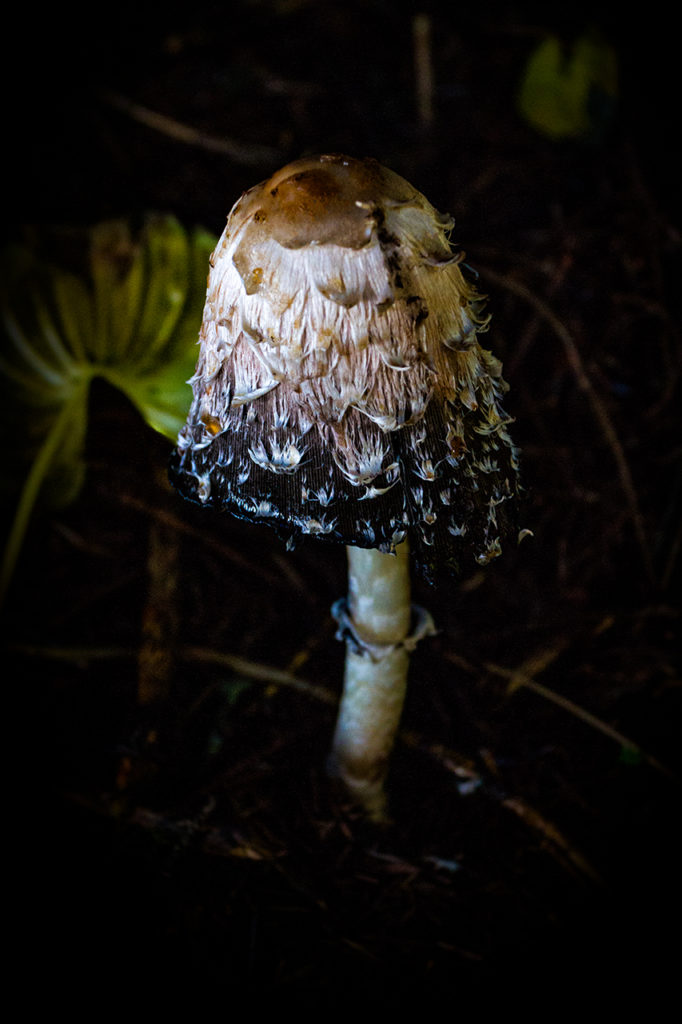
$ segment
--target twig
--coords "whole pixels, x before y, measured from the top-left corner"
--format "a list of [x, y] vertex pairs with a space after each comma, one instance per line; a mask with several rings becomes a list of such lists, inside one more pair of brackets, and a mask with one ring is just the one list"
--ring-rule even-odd
[[[554, 825], [519, 798], [509, 797], [494, 786], [486, 786], [483, 778], [476, 770], [472, 762], [440, 744], [427, 745], [413, 732], [401, 729], [399, 737], [408, 747], [425, 751], [447, 771], [452, 773], [471, 789], [481, 789], [518, 817], [531, 829], [541, 835], [551, 854], [558, 860], [567, 859], [593, 881], [597, 880], [597, 874], [580, 852], [574, 849]], [[325, 688], [300, 679], [288, 672], [234, 655], [226, 654], [207, 648], [189, 646], [179, 650], [179, 656], [185, 660], [227, 667], [247, 677], [258, 681], [292, 688], [326, 704], [335, 705], [338, 699], [336, 695]], [[13, 648], [26, 654], [63, 660], [82, 661], [93, 658], [135, 657], [135, 652], [125, 648], [46, 648], [21, 646]], [[464, 662], [462, 666], [475, 671], [474, 666]]]
[[[525, 670], [532, 662], [538, 671], [552, 663], [567, 646], [560, 642], [556, 646], [528, 660], [518, 669], [508, 669], [493, 663], [486, 663], [479, 667], [447, 651], [443, 657], [471, 675], [478, 676], [485, 672], [510, 680], [509, 692], [521, 687], [529, 689], [567, 711], [610, 738], [675, 783], [680, 781], [674, 773], [632, 740], [575, 703], [536, 681]], [[339, 696], [325, 687], [311, 683], [286, 671], [236, 655], [196, 646], [187, 646], [179, 649], [178, 656], [181, 660], [223, 666], [255, 681], [294, 689], [330, 706], [336, 706]], [[124, 647], [63, 648], [34, 645], [10, 645], [10, 650], [30, 656], [62, 661], [79, 662], [137, 657], [137, 651]], [[451, 752], [446, 754], [444, 748], [433, 746], [428, 749], [440, 761], [463, 778], [474, 782], [478, 777], [472, 763]], [[399, 739], [411, 748], [423, 747], [423, 742], [414, 734], [406, 730], [400, 730]]]
[[565, 858], [571, 866], [578, 869], [580, 873], [596, 884], [602, 884], [602, 879], [596, 870], [583, 855], [579, 850], [572, 846], [558, 829], [535, 809], [526, 804], [523, 800], [516, 798], [503, 798], [501, 802], [505, 808], [511, 811], [530, 828], [542, 836], [544, 842], [549, 846], [555, 858], [561, 859]]
[[[542, 320], [536, 311], [535, 316], [530, 319], [520, 340], [514, 347], [513, 353], [505, 359], [505, 367], [509, 376], [513, 377], [535, 342]], [[546, 294], [550, 298], [556, 293], [563, 283], [569, 271], [573, 265], [573, 254], [565, 251], [546, 286]]]
[[420, 128], [424, 131], [428, 131], [431, 127], [434, 119], [433, 100], [433, 76], [431, 42], [431, 20], [429, 15], [421, 13], [414, 16], [412, 25], [413, 29], [414, 61], [417, 115]]
[[[178, 649], [177, 654], [178, 658], [185, 661], [216, 665], [228, 668], [248, 678], [268, 684], [280, 685], [297, 690], [328, 704], [336, 704], [338, 697], [329, 690], [301, 679], [289, 672], [235, 655], [197, 646], [186, 646]], [[95, 660], [124, 659], [136, 659], [139, 653], [134, 649], [126, 647], [65, 647], [30, 645], [10, 645], [10, 650], [29, 656], [79, 663]]]
[[148, 705], [169, 697], [176, 659], [175, 640], [178, 634], [179, 613], [178, 604], [178, 567], [179, 553], [178, 534], [152, 518], [150, 522], [147, 562], [147, 594], [142, 613], [140, 645], [138, 653], [138, 699], [141, 705]]
[[54, 420], [33, 463], [23, 486], [0, 564], [0, 607], [4, 603], [19, 557], [32, 512], [53, 460], [78, 415], [79, 407], [82, 401], [82, 388], [78, 387], [69, 400], [64, 403]]
[[452, 773], [461, 781], [459, 785], [460, 792], [464, 792], [464, 786], [470, 792], [480, 788], [489, 796], [498, 801], [502, 807], [516, 815], [526, 826], [541, 836], [544, 845], [555, 859], [564, 865], [567, 861], [572, 868], [576, 868], [587, 878], [595, 884], [601, 881], [597, 872], [579, 850], [574, 847], [553, 823], [549, 821], [537, 810], [518, 797], [509, 797], [495, 785], [487, 785], [483, 777], [475, 770], [473, 763], [441, 745], [425, 745], [412, 733], [402, 730], [399, 738], [409, 746], [426, 752], [446, 770]]
[[224, 653], [207, 648], [191, 646], [180, 649], [180, 656], [185, 660], [226, 667], [248, 678], [271, 684], [284, 686], [306, 694], [326, 704], [335, 705], [338, 701], [338, 696], [324, 688], [301, 679], [288, 672], [238, 656]]
[[485, 663], [479, 667], [451, 652], [445, 652], [443, 656], [471, 676], [478, 677], [484, 672], [509, 680], [508, 694], [512, 694], [516, 689], [523, 687], [532, 691], [555, 704], [618, 743], [623, 749], [633, 754], [670, 780], [679, 785], [681, 780], [673, 772], [629, 738], [574, 702], [536, 681], [533, 676], [549, 667], [570, 646], [566, 638], [558, 638], [555, 643], [535, 653], [528, 658], [517, 669], [510, 669], [491, 662]]
[[132, 119], [178, 142], [194, 146], [208, 151], [220, 153], [243, 165], [260, 165], [273, 163], [281, 158], [281, 153], [275, 148], [258, 144], [248, 144], [224, 137], [219, 138], [205, 134], [190, 126], [145, 107], [119, 94], [109, 92], [104, 95], [104, 99], [112, 106], [124, 113]]
[[[521, 669], [512, 670], [487, 662], [484, 667], [490, 673], [510, 680], [508, 690], [509, 694], [522, 687], [530, 690], [555, 704], [616, 742], [625, 750], [644, 761], [671, 780], [679, 784], [679, 780], [673, 772], [629, 738], [584, 708], [533, 679]], [[549, 652], [555, 656], [548, 659], [547, 664], [554, 660], [566, 646], [560, 650]]]
[[192, 538], [214, 551], [239, 569], [245, 571], [251, 576], [260, 577], [268, 586], [280, 588], [289, 593], [292, 583], [308, 602], [312, 601], [310, 589], [295, 569], [284, 559], [279, 560], [276, 554], [273, 559], [281, 571], [281, 575], [274, 573], [266, 566], [257, 561], [250, 560], [232, 547], [220, 541], [209, 532], [203, 530], [199, 530], [163, 507], [150, 504], [130, 493], [123, 492], [116, 495], [117, 500], [122, 504], [152, 518], [160, 524]]
[[545, 302], [519, 282], [485, 268], [480, 270], [482, 275], [489, 278], [496, 286], [506, 289], [529, 303], [550, 326], [561, 342], [579, 388], [586, 394], [593, 412], [616, 462], [622, 487], [625, 494], [645, 569], [651, 583], [655, 580], [653, 564], [638, 499], [628, 464], [620, 441], [607, 411], [586, 372], [578, 349], [569, 331]]

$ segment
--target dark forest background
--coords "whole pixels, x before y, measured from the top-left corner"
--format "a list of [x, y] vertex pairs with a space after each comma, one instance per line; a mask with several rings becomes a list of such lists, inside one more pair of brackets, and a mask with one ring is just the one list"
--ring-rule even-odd
[[[431, 589], [416, 581], [417, 600], [431, 609], [441, 632], [418, 648], [390, 785], [394, 824], [377, 832], [331, 793], [323, 769], [344, 662], [328, 608], [345, 590], [344, 551], [309, 542], [288, 554], [271, 532], [185, 506], [165, 481], [169, 447], [116, 391], [97, 385], [91, 403], [85, 483], [75, 503], [35, 514], [3, 612], [11, 764], [4, 783], [18, 812], [7, 815], [6, 842], [18, 852], [19, 945], [38, 976], [67, 992], [74, 976], [117, 991], [219, 990], [227, 998], [291, 997], [299, 1006], [333, 1006], [352, 996], [386, 1007], [410, 996], [437, 1010], [472, 992], [483, 1002], [507, 992], [519, 1005], [547, 991], [646, 1000], [655, 1018], [678, 970], [680, 755], [679, 601], [680, 475], [680, 269], [678, 57], [671, 21], [654, 7], [602, 11], [589, 4], [473, 4], [248, 0], [230, 4], [198, 2], [13, 12], [4, 37], [5, 233], [11, 239], [126, 217], [136, 224], [152, 210], [219, 234], [239, 193], [301, 154], [330, 151], [377, 157], [457, 219], [454, 238], [478, 273], [494, 319], [488, 344], [503, 361], [527, 493], [525, 523], [535, 535], [485, 570]], [[589, 137], [549, 139], [520, 116], [516, 99], [529, 56], [548, 33], [570, 46], [592, 30], [616, 50], [620, 71], [616, 103], [597, 110]], [[413, 28], [417, 12], [429, 16], [433, 119], [420, 118]]]

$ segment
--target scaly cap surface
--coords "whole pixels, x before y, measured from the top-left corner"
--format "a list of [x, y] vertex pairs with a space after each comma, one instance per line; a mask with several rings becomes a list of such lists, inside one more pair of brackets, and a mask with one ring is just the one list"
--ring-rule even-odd
[[183, 495], [202, 504], [225, 509], [240, 517], [273, 525], [290, 541], [304, 534], [387, 551], [408, 535], [415, 558], [429, 576], [438, 567], [456, 568], [472, 559], [482, 565], [499, 553], [502, 535], [512, 530], [519, 464], [501, 401], [506, 389], [499, 362], [477, 342], [487, 324], [480, 297], [463, 276], [447, 236], [453, 225], [404, 179], [373, 161], [334, 155], [308, 158], [292, 163], [239, 198], [212, 257], [191, 409], [172, 461], [171, 479]]

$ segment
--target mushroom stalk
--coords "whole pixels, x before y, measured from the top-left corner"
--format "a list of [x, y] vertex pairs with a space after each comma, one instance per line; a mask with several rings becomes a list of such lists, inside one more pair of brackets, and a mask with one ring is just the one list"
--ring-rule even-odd
[[463, 253], [452, 249], [449, 239], [453, 218], [441, 214], [408, 181], [374, 161], [324, 153], [291, 163], [243, 194], [233, 207], [211, 262], [191, 408], [170, 463], [171, 480], [186, 498], [244, 519], [274, 526], [290, 546], [302, 535], [343, 543], [349, 549], [349, 596], [334, 609], [348, 647], [344, 690], [329, 767], [375, 820], [384, 816], [384, 782], [404, 700], [409, 656], [419, 639], [435, 631], [429, 614], [411, 605], [407, 537], [413, 562], [430, 582], [443, 574], [486, 564], [500, 553], [503, 538], [515, 534], [519, 455], [506, 428], [511, 421], [502, 404], [507, 388], [499, 361], [477, 340], [489, 323], [482, 298], [461, 272]]
[[390, 754], [394, 743], [405, 698], [409, 663], [408, 642], [411, 620], [409, 557], [407, 541], [398, 545], [394, 554], [348, 546], [348, 598], [343, 611], [335, 611], [345, 630], [347, 649], [343, 690], [329, 764], [330, 773], [342, 781], [352, 798], [363, 807], [372, 820], [382, 820], [385, 816], [386, 801], [384, 787]]

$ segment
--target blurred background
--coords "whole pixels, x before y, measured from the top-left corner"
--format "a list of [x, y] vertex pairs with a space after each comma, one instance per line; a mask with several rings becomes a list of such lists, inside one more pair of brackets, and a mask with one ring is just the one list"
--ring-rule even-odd
[[[653, 1009], [674, 976], [679, 899], [680, 718], [679, 631], [680, 449], [680, 228], [675, 49], [670, 22], [652, 7], [627, 14], [589, 4], [477, 4], [247, 0], [231, 3], [193, 2], [15, 15], [5, 39], [5, 241], [29, 243], [41, 259], [87, 277], [84, 240], [93, 224], [125, 220], [134, 236], [152, 212], [217, 238], [237, 197], [293, 158], [324, 151], [374, 157], [411, 181], [439, 209], [456, 217], [453, 238], [488, 298], [493, 321], [486, 343], [503, 362], [527, 495], [522, 522], [534, 535], [487, 568], [433, 589], [416, 580], [416, 597], [435, 617], [440, 634], [419, 646], [390, 782], [394, 824], [381, 832], [368, 827], [330, 791], [323, 771], [344, 664], [328, 608], [345, 590], [345, 551], [309, 542], [288, 553], [272, 532], [186, 506], [168, 487], [165, 471], [171, 444], [111, 382], [94, 381], [89, 399], [82, 479], [58, 506], [38, 496], [2, 609], [14, 752], [7, 785], [19, 808], [9, 839], [22, 853], [21, 915], [32, 962], [59, 985], [74, 971], [115, 987], [201, 985], [258, 1000], [272, 993], [321, 1008], [348, 995], [387, 1007], [410, 995], [437, 1009], [462, 993], [588, 991], [628, 998], [648, 991]], [[21, 489], [20, 456], [31, 413], [6, 402], [5, 522], [11, 524]]]

